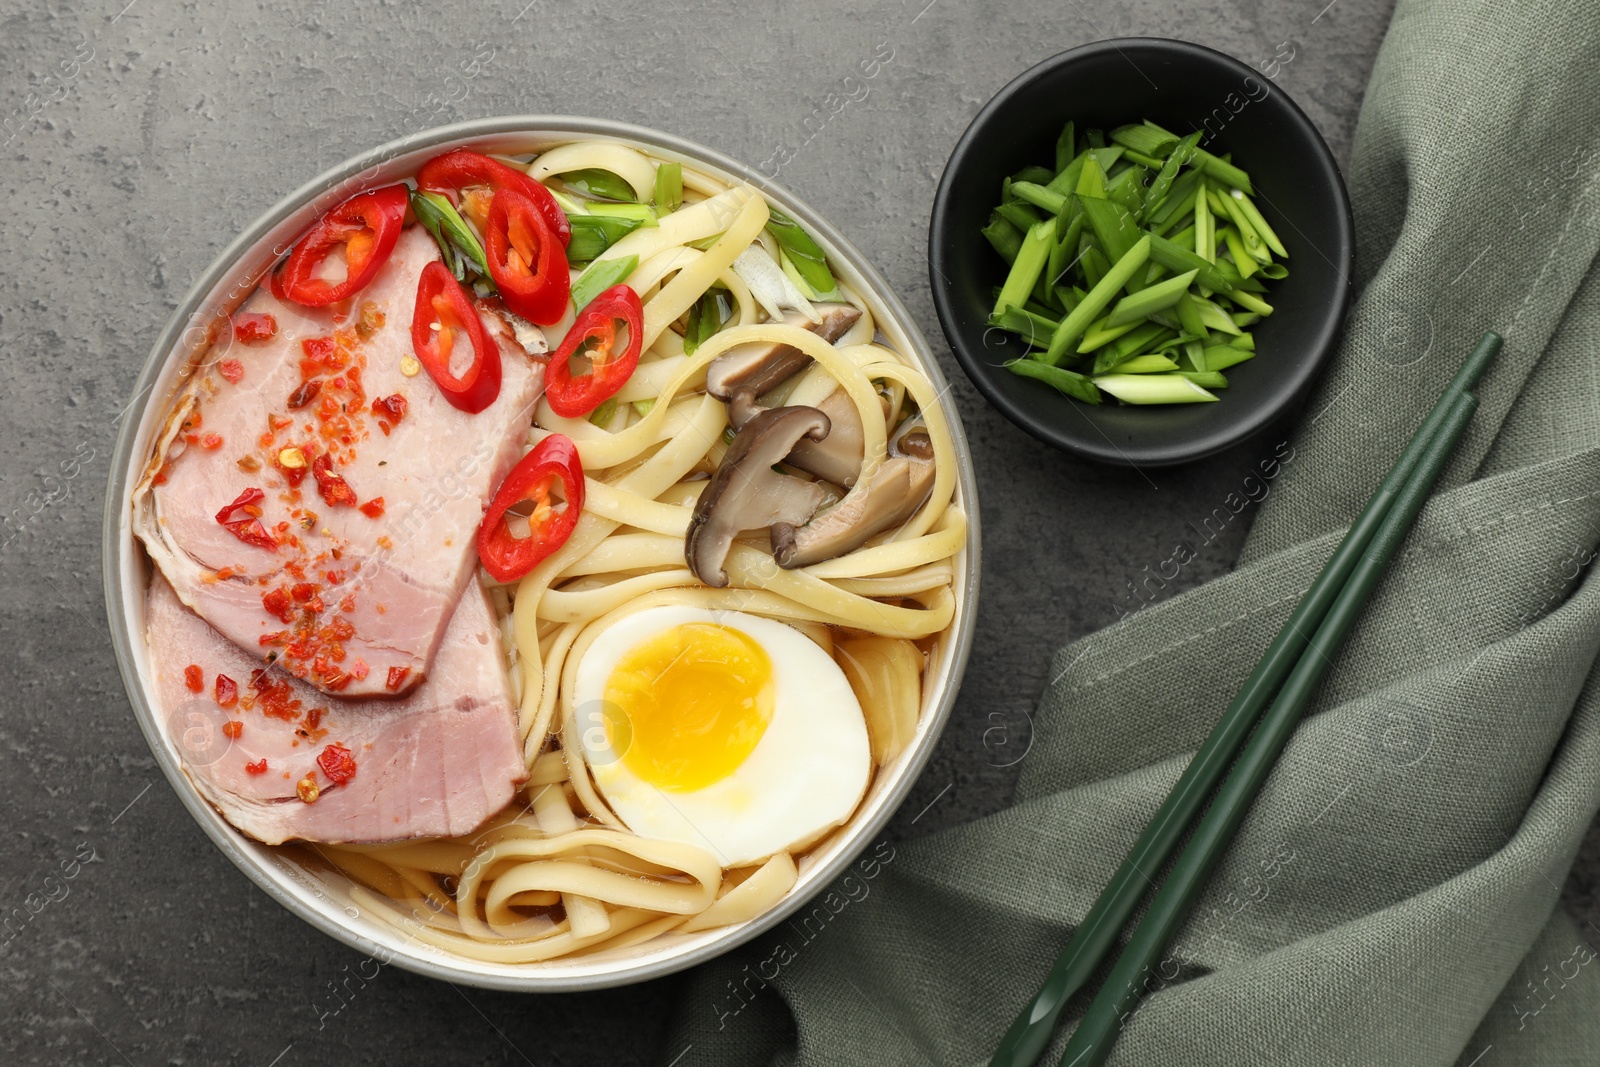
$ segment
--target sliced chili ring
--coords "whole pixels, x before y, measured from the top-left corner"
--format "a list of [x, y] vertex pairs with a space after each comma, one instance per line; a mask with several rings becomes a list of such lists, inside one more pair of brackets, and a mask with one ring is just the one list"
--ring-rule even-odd
[[[448, 402], [460, 410], [476, 414], [491, 405], [499, 394], [502, 373], [499, 345], [488, 333], [469, 295], [440, 260], [426, 264], [420, 275], [412, 323], [412, 341], [416, 356]], [[458, 376], [451, 369], [456, 344], [464, 336], [472, 347], [472, 361], [464, 373]]]
[[[350, 297], [368, 285], [389, 258], [399, 237], [409, 202], [409, 189], [401, 183], [357, 194], [328, 211], [309, 230], [270, 279], [272, 293], [280, 299], [309, 307], [324, 306]], [[330, 282], [315, 275], [328, 256], [343, 246], [347, 274], [341, 282]]]
[[418, 172], [417, 183], [421, 190], [451, 195], [459, 202], [463, 189], [476, 185], [487, 185], [493, 189], [514, 188], [532, 200], [564, 250], [571, 241], [571, 228], [568, 219], [548, 190], [540, 183], [525, 173], [499, 161], [465, 148], [459, 148], [429, 160]]
[[[618, 284], [600, 293], [581, 312], [548, 365], [545, 395], [556, 414], [570, 419], [587, 415], [622, 388], [637, 368], [642, 340], [642, 307], [637, 293], [626, 284]], [[626, 342], [621, 353], [617, 352], [617, 324], [620, 320], [627, 331]], [[574, 373], [573, 356], [587, 359], [589, 366], [583, 373]]]
[[[493, 497], [479, 530], [478, 549], [481, 563], [498, 582], [517, 581], [566, 542], [581, 515], [584, 502], [585, 482], [579, 452], [571, 439], [559, 434], [551, 434], [538, 443], [509, 473]], [[532, 505], [530, 512], [516, 519], [508, 518], [508, 511], [525, 501]], [[512, 521], [526, 522], [527, 530], [525, 537], [513, 532]]]
[[570, 275], [565, 254], [534, 201], [515, 188], [508, 186], [494, 192], [487, 215], [485, 248], [488, 268], [502, 299], [511, 311], [539, 325], [553, 325], [564, 316], [570, 295]]

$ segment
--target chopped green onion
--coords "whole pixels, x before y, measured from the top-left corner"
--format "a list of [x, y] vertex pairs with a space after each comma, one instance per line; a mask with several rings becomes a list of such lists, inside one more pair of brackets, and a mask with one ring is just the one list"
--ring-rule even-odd
[[1258, 272], [1264, 278], [1275, 280], [1280, 280], [1288, 276], [1288, 270], [1285, 264], [1277, 263], [1270, 263], [1259, 267]]
[[1039, 166], [1027, 166], [1012, 176], [1012, 183], [1031, 183], [1043, 185], [1054, 179], [1055, 172]]
[[1043, 218], [1039, 212], [1026, 203], [1018, 200], [1008, 200], [1000, 204], [995, 210], [996, 214], [1005, 219], [1020, 231], [1024, 233]]
[[1208, 328], [1235, 335], [1241, 332], [1226, 311], [1213, 301], [1202, 297], [1192, 295], [1191, 298], [1198, 310], [1202, 321]]
[[1055, 192], [1042, 185], [1024, 181], [1019, 181], [1011, 184], [1009, 188], [1010, 193], [1028, 203], [1040, 208], [1053, 216], [1060, 213], [1066, 204], [1066, 194]]
[[1017, 334], [1033, 347], [1045, 347], [1058, 324], [1058, 320], [1041, 315], [1024, 307], [1009, 306], [991, 317], [990, 323]]
[[1056, 170], [1058, 174], [1069, 166], [1075, 154], [1075, 124], [1070, 119], [1064, 126], [1056, 144], [1055, 156], [1056, 162]]
[[1014, 262], [1022, 243], [1022, 232], [997, 211], [991, 217], [990, 223], [980, 232], [1009, 265]]
[[644, 227], [653, 227], [658, 225], [658, 218], [655, 210], [648, 205], [633, 203], [595, 202], [588, 205], [590, 213], [595, 216], [619, 218], [634, 220]]
[[1272, 314], [1274, 309], [1268, 304], [1253, 293], [1242, 290], [1237, 290], [1231, 294], [1231, 299], [1248, 310], [1264, 317]]
[[1034, 224], [1023, 239], [1021, 247], [998, 297], [994, 309], [996, 315], [1009, 306], [1020, 306], [1027, 300], [1046, 265], [1053, 236], [1054, 224], [1053, 219]]
[[637, 415], [642, 418], [650, 414], [657, 402], [657, 398], [649, 398], [641, 400], [633, 401], [632, 408]]
[[679, 162], [661, 163], [656, 168], [656, 176], [654, 200], [657, 209], [662, 213], [669, 213], [676, 210], [681, 206], [683, 197], [682, 168]]
[[1213, 402], [1219, 398], [1179, 373], [1145, 375], [1129, 374], [1113, 374], [1092, 378], [1093, 383], [1100, 389], [1127, 403], [1135, 405]]
[[1243, 277], [1248, 277], [1258, 271], [1261, 266], [1246, 248], [1245, 244], [1236, 227], [1230, 225], [1223, 228], [1222, 237], [1236, 266]]
[[1079, 176], [1075, 191], [1079, 196], [1106, 197], [1105, 173], [1097, 158], [1091, 153], [1085, 160]]
[[1052, 365], [1059, 364], [1071, 345], [1076, 342], [1087, 327], [1106, 307], [1112, 298], [1148, 259], [1151, 239], [1144, 237], [1134, 244], [1107, 272], [1089, 292], [1081, 303], [1063, 319], [1054, 334], [1044, 360]]
[[567, 260], [572, 263], [583, 263], [593, 260], [623, 236], [644, 224], [640, 220], [601, 214], [584, 214], [570, 216], [571, 239], [566, 251]]
[[571, 296], [574, 306], [579, 312], [600, 293], [625, 279], [638, 266], [638, 255], [631, 254], [624, 257], [598, 260], [590, 264], [572, 285]]
[[1209, 337], [1209, 329], [1205, 324], [1191, 295], [1185, 292], [1174, 305], [1174, 310], [1186, 335], [1203, 339]]
[[[1108, 326], [1104, 317], [1102, 319], [1088, 327], [1076, 350], [1080, 354], [1087, 354], [1115, 341], [1141, 327], [1136, 321], [1117, 326]], [[1160, 330], [1159, 325], [1154, 325], [1155, 330]]]
[[1252, 192], [1247, 185], [1230, 190], [1230, 195], [1238, 204], [1252, 227], [1272, 251], [1281, 257], [1287, 258], [1288, 254], [1281, 241], [1262, 216], [1259, 210], [1246, 193]]
[[1120, 204], [1108, 199], [1082, 195], [1079, 199], [1086, 222], [1110, 261], [1120, 260], [1141, 237], [1141, 233], [1129, 212]]
[[1255, 357], [1254, 352], [1226, 345], [1210, 346], [1204, 350], [1205, 370], [1220, 371]]
[[562, 174], [561, 179], [568, 187], [592, 198], [622, 202], [637, 202], [637, 194], [631, 185], [615, 173], [608, 170], [594, 168], [573, 171]]
[[1111, 140], [1130, 149], [1150, 156], [1165, 157], [1178, 139], [1173, 135], [1150, 125], [1126, 125], [1111, 131]]
[[447, 266], [451, 267], [458, 281], [465, 281], [464, 265], [457, 256], [464, 256], [481, 276], [488, 277], [486, 255], [478, 237], [461, 216], [447, 196], [431, 192], [412, 192], [411, 197], [412, 208], [418, 220], [439, 245]]
[[1169, 372], [1178, 370], [1178, 364], [1166, 356], [1158, 354], [1147, 354], [1131, 358], [1117, 365], [1115, 369], [1119, 373], [1128, 373], [1132, 374]]
[[683, 347], [685, 355], [693, 355], [699, 346], [721, 329], [725, 322], [720, 299], [713, 288], [704, 293], [691, 307], [688, 313]]
[[1148, 222], [1155, 208], [1161, 204], [1172, 190], [1181, 168], [1189, 160], [1201, 134], [1197, 131], [1178, 143], [1172, 150], [1162, 165], [1148, 192], [1146, 207], [1142, 217]]
[[618, 403], [613, 396], [604, 401], [589, 415], [588, 420], [593, 425], [603, 428], [610, 422], [618, 407]]
[[1075, 372], [1030, 359], [1009, 361], [1005, 366], [1017, 375], [1031, 378], [1046, 383], [1066, 395], [1087, 403], [1096, 405], [1102, 402], [1099, 392], [1092, 379]]
[[1181, 375], [1195, 384], [1208, 389], [1224, 389], [1228, 387], [1228, 381], [1224, 375], [1217, 371], [1180, 371]]
[[827, 264], [825, 251], [800, 225], [775, 208], [771, 208], [766, 228], [773, 236], [812, 290], [820, 294], [833, 293], [837, 288], [837, 284]]
[[1158, 323], [1146, 323], [1098, 352], [1092, 367], [1092, 374], [1107, 374], [1125, 361], [1143, 354], [1167, 337], [1172, 336], [1172, 331]]
[[704, 251], [709, 249], [721, 239], [726, 231], [720, 231], [717, 233], [694, 241], [686, 242], [686, 246], [700, 251]]
[[[1217, 179], [1224, 184], [1237, 187], [1252, 195], [1254, 191], [1247, 173], [1228, 162], [1198, 147], [1194, 150], [1194, 161], [1208, 175]], [[1176, 136], [1148, 121], [1144, 124], [1159, 133], [1176, 140]]]
[[1122, 298], [1112, 310], [1107, 320], [1107, 326], [1116, 326], [1140, 321], [1155, 312], [1173, 306], [1186, 292], [1198, 272], [1190, 271], [1156, 283], [1138, 292]]

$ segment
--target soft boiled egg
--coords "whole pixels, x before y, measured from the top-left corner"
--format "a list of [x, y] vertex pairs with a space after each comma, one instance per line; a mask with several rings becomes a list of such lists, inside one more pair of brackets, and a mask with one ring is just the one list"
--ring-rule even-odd
[[805, 848], [851, 816], [865, 791], [872, 768], [863, 711], [843, 672], [828, 654], [803, 633], [783, 623], [739, 612], [662, 605], [625, 616], [598, 634], [579, 662], [574, 689], [580, 746], [601, 795], [619, 819], [640, 836], [690, 843], [707, 849], [727, 867], [747, 865], [784, 850]]

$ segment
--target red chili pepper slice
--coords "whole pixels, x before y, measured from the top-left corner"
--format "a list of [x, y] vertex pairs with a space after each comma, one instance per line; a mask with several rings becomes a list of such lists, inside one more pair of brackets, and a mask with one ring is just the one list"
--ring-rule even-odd
[[487, 216], [485, 248], [489, 271], [506, 306], [515, 313], [539, 325], [553, 325], [564, 316], [570, 295], [570, 275], [565, 255], [533, 200], [515, 188], [507, 187], [495, 191]]
[[[545, 393], [552, 409], [561, 416], [571, 418], [587, 415], [619, 390], [631, 376], [638, 364], [642, 337], [642, 307], [638, 296], [628, 285], [618, 284], [602, 292], [584, 308], [548, 365]], [[588, 360], [590, 367], [586, 372], [575, 375], [571, 363], [575, 354]], [[617, 321], [621, 321], [627, 329], [626, 347], [617, 354]]]
[[334, 472], [332, 457], [327, 453], [322, 453], [316, 457], [311, 466], [312, 472], [318, 487], [319, 493], [329, 506], [355, 506], [358, 502], [357, 495], [343, 477]]
[[[357, 194], [330, 210], [312, 226], [271, 279], [271, 290], [279, 299], [318, 308], [350, 297], [368, 285], [391, 254], [400, 233], [411, 193], [405, 185], [398, 184]], [[316, 276], [323, 262], [338, 246], [343, 246], [347, 273], [343, 281], [332, 283]]]
[[[498, 344], [490, 337], [467, 293], [441, 261], [434, 260], [425, 266], [420, 275], [412, 323], [412, 342], [417, 357], [449, 403], [461, 410], [476, 414], [490, 406], [498, 395], [501, 384], [501, 358]], [[452, 356], [457, 341], [463, 333], [470, 343], [473, 355], [470, 365], [460, 377], [452, 371]]]
[[503, 188], [514, 188], [530, 199], [564, 250], [570, 242], [571, 228], [568, 219], [547, 189], [540, 183], [523, 172], [489, 157], [465, 148], [459, 148], [427, 161], [417, 173], [418, 188], [426, 191], [450, 194], [459, 202], [462, 190], [473, 185], [486, 185], [497, 191]]
[[344, 785], [356, 775], [357, 765], [350, 751], [341, 744], [331, 742], [317, 758], [317, 764], [326, 776], [336, 785]]
[[[479, 530], [478, 547], [480, 560], [491, 575], [502, 583], [517, 580], [562, 546], [569, 537], [582, 511], [585, 491], [584, 476], [578, 450], [570, 438], [552, 433], [518, 462], [495, 493]], [[529, 532], [523, 537], [513, 533], [505, 517], [509, 509], [526, 501], [532, 504], [532, 510], [525, 517]]]
[[269, 313], [239, 312], [232, 317], [235, 340], [245, 344], [254, 344], [268, 341], [276, 334], [278, 327], [275, 317]]
[[[277, 543], [267, 531], [259, 519], [260, 509], [256, 504], [266, 496], [260, 488], [249, 487], [216, 514], [216, 521], [245, 543], [269, 549], [276, 549]], [[235, 514], [242, 511], [242, 516]]]

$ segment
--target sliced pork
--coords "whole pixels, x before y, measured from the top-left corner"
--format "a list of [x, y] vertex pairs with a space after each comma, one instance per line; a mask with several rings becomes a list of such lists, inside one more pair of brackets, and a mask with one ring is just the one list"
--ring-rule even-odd
[[147, 605], [147, 635], [160, 707], [188, 775], [203, 795], [236, 827], [269, 845], [297, 839], [328, 843], [377, 842], [468, 833], [509, 802], [526, 774], [504, 676], [498, 629], [482, 591], [473, 583], [461, 595], [428, 679], [404, 698], [382, 701], [333, 699], [246, 654], [184, 605], [159, 573], [150, 584]]
[[520, 455], [544, 375], [498, 313], [480, 303], [480, 315], [501, 352], [504, 379], [495, 403], [475, 415], [454, 408], [412, 355], [411, 326], [419, 275], [439, 254], [427, 232], [415, 225], [401, 234], [392, 256], [370, 285], [347, 302], [313, 310], [278, 300], [264, 283], [238, 310], [231, 335], [214, 345], [177, 401], [133, 502], [135, 530], [181, 600], [261, 665], [268, 662], [332, 695], [392, 697], [409, 691], [423, 680], [475, 561], [475, 535], [487, 500]]

